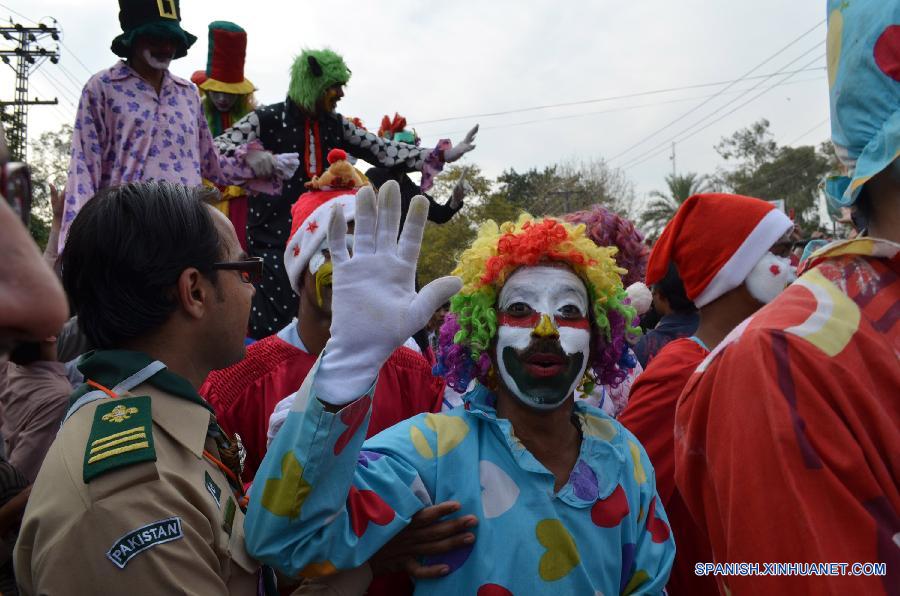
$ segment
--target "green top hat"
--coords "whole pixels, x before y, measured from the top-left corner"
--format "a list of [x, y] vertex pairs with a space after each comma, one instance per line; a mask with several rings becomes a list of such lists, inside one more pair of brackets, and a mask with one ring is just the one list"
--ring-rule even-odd
[[189, 47], [198, 39], [181, 28], [180, 24], [181, 16], [179, 4], [179, 0], [119, 0], [119, 19], [123, 32], [112, 41], [111, 50], [117, 55], [124, 58], [129, 58], [135, 40], [142, 35], [173, 39], [177, 41], [179, 45], [174, 58], [180, 58], [185, 56]]

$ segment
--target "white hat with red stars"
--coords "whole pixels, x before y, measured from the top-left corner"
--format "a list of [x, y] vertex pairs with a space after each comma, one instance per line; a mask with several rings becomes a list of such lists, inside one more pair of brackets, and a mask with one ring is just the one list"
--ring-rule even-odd
[[333, 191], [313, 191], [302, 194], [291, 209], [292, 219], [291, 235], [284, 254], [284, 264], [292, 289], [298, 294], [304, 270], [314, 255], [323, 249], [327, 234], [327, 229], [333, 208], [342, 207], [346, 222], [352, 221], [355, 216], [356, 189], [342, 189]]

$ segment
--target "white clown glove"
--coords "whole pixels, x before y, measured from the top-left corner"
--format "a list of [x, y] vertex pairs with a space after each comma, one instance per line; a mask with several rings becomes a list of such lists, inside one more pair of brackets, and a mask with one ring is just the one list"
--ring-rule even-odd
[[276, 164], [275, 168], [279, 178], [283, 180], [288, 180], [293, 176], [300, 164], [299, 153], [294, 152], [292, 153], [283, 153], [275, 155]]
[[469, 194], [473, 190], [470, 184], [466, 181], [464, 176], [461, 176], [452, 191], [450, 199], [450, 207], [456, 210], [460, 209], [467, 194]]
[[402, 234], [397, 241], [400, 220], [401, 202], [399, 184], [389, 181], [380, 188], [377, 201], [371, 186], [362, 189], [357, 193], [353, 256], [349, 255], [345, 239], [346, 225], [342, 210], [334, 209], [328, 232], [328, 241], [333, 267], [331, 336], [327, 343], [315, 380], [314, 391], [322, 401], [339, 406], [355, 401], [367, 392], [387, 358], [415, 332], [425, 326], [436, 309], [462, 288], [462, 281], [456, 277], [444, 277], [433, 281], [415, 293], [415, 272], [429, 206], [427, 199], [419, 195], [412, 199]]
[[277, 164], [275, 156], [270, 152], [262, 150], [252, 150], [247, 152], [245, 159], [247, 164], [258, 178], [271, 178]]
[[461, 158], [464, 154], [474, 149], [477, 146], [473, 144], [480, 125], [476, 124], [466, 135], [462, 141], [444, 152], [444, 159], [446, 163], [451, 163], [456, 161]]

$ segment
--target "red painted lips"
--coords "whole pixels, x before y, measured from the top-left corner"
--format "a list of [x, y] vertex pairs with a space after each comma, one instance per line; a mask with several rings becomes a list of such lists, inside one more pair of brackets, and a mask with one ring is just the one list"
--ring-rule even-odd
[[526, 369], [531, 376], [538, 378], [543, 378], [555, 376], [565, 371], [567, 367], [566, 359], [556, 353], [538, 352], [532, 354], [525, 358]]

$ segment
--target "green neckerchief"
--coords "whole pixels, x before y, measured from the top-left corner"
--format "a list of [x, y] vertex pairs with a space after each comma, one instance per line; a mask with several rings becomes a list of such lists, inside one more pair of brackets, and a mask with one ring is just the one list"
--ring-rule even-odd
[[[77, 367], [84, 376], [86, 381], [89, 379], [111, 389], [120, 382], [153, 362], [149, 356], [141, 352], [125, 350], [96, 350], [84, 354], [77, 363]], [[211, 406], [201, 397], [187, 380], [171, 372], [167, 369], [163, 369], [146, 381], [161, 390], [202, 406], [212, 412]], [[85, 383], [75, 390], [70, 399], [70, 405], [83, 395], [94, 389]]]

